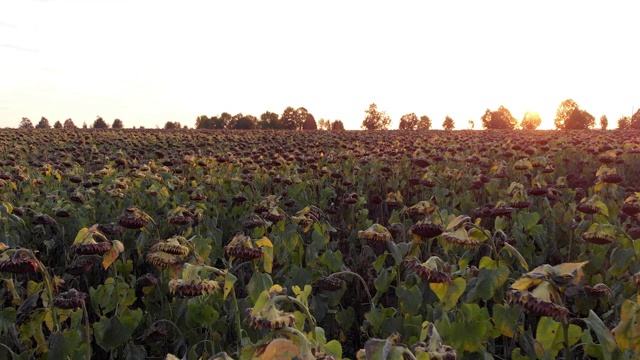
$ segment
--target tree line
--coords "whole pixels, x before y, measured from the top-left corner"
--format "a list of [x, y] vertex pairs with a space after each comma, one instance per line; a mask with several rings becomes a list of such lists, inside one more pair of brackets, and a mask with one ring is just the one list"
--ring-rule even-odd
[[[203, 115], [197, 117], [195, 123], [195, 129], [218, 129], [241, 130], [261, 129], [284, 130], [325, 130], [340, 131], [345, 129], [342, 120], [316, 119], [305, 107], [294, 108], [289, 106], [280, 114], [267, 111], [257, 117], [240, 113], [235, 115], [225, 112], [220, 115], [211, 116]], [[502, 105], [496, 110], [487, 109], [480, 118], [483, 129], [534, 130], [541, 126], [542, 120], [539, 114], [532, 112], [526, 112], [521, 120], [516, 119], [507, 108]], [[597, 125], [595, 117], [582, 108], [572, 99], [568, 99], [559, 104], [554, 121], [557, 130], [569, 130], [592, 129]], [[392, 121], [386, 112], [378, 110], [377, 105], [373, 102], [365, 112], [365, 117], [361, 125], [362, 130], [388, 130]], [[432, 120], [426, 115], [418, 116], [414, 113], [407, 113], [400, 118], [398, 130], [429, 130], [432, 126]], [[640, 108], [631, 117], [627, 116], [620, 117], [617, 122], [617, 128], [622, 130], [629, 129], [640, 129]], [[116, 118], [110, 126], [102, 117], [98, 116], [90, 127], [96, 129], [110, 128], [119, 129], [124, 127], [123, 121]], [[23, 117], [18, 128], [30, 129], [37, 128], [44, 129], [51, 128], [49, 121], [44, 117], [34, 126], [30, 119]], [[53, 128], [60, 129], [72, 129], [77, 128], [72, 119], [68, 118], [62, 124], [59, 120], [54, 123]], [[441, 125], [444, 130], [453, 130], [456, 126], [454, 121], [448, 114]], [[168, 130], [188, 128], [175, 121], [167, 121], [163, 128]], [[602, 115], [599, 120], [600, 129], [606, 130], [609, 125], [606, 115]], [[475, 124], [474, 120], [468, 120], [469, 129], [473, 129]], [[88, 128], [86, 121], [81, 127]]]
[[344, 130], [344, 123], [340, 120], [336, 120], [320, 119], [316, 121], [314, 116], [304, 107], [294, 108], [289, 106], [280, 114], [268, 111], [261, 114], [259, 118], [252, 115], [243, 115], [241, 112], [235, 115], [225, 112], [220, 115], [212, 116], [202, 115], [196, 118], [195, 129], [237, 129], [241, 130], [260, 129], [265, 130], [269, 129], [276, 130], [333, 130], [335, 131]]

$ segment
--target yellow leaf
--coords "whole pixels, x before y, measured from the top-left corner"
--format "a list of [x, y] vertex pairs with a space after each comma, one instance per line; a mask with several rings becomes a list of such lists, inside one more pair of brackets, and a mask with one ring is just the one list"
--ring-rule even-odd
[[263, 254], [263, 267], [265, 272], [270, 273], [271, 273], [273, 265], [273, 247], [271, 247], [267, 246], [262, 248]]
[[571, 274], [575, 271], [583, 267], [584, 265], [588, 263], [588, 261], [584, 261], [586, 262], [574, 263], [564, 263], [554, 266], [554, 268], [559, 274], [564, 275], [569, 275]]
[[102, 263], [104, 268], [105, 269], [110, 268], [109, 267], [118, 257], [121, 252], [120, 249], [121, 248], [123, 249], [121, 242], [119, 246], [114, 243], [119, 241], [115, 240], [109, 250], [109, 251], [104, 254]]
[[541, 283], [543, 279], [535, 279], [523, 276], [518, 279], [511, 285], [511, 289], [520, 290], [526, 290], [531, 287], [535, 286]]
[[80, 229], [75, 239], [73, 244], [82, 244], [91, 239], [93, 235], [89, 229], [85, 227], [85, 228]]
[[275, 339], [268, 344], [263, 353], [258, 356], [258, 359], [263, 360], [273, 360], [296, 359], [302, 359], [302, 355], [299, 349], [292, 341], [286, 339], [278, 338], [280, 339]]
[[265, 236], [262, 237], [262, 238], [255, 240], [254, 239], [255, 244], [259, 247], [266, 247], [273, 248], [273, 245], [271, 241]]
[[224, 292], [223, 293], [223, 299], [227, 299], [226, 298], [230, 292], [234, 285], [237, 279], [234, 275], [228, 272], [225, 275], [225, 280], [223, 288]]

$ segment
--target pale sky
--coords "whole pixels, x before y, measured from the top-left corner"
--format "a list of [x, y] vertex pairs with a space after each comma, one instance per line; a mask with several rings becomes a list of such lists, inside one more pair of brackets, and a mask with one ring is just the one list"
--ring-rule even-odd
[[453, 117], [457, 129], [467, 128], [470, 119], [479, 130], [483, 111], [505, 105], [518, 120], [528, 110], [541, 113], [544, 128], [552, 128], [556, 109], [563, 100], [571, 98], [598, 119], [606, 114], [613, 129], [619, 117], [640, 107], [639, 23], [640, 1], [307, 1], [140, 1], [0, 0], [0, 127], [17, 127], [22, 117], [29, 117], [35, 125], [44, 115], [51, 124], [71, 117], [77, 126], [92, 124], [99, 114], [110, 124], [118, 117], [126, 127], [162, 127], [166, 121], [177, 121], [192, 128], [198, 115], [216, 116], [224, 112], [249, 114], [259, 117], [265, 110], [281, 114], [287, 106], [306, 108], [317, 119], [343, 120], [346, 129], [359, 129], [369, 104], [375, 103], [390, 115], [396, 129], [401, 115], [413, 112], [431, 117], [435, 129], [440, 127], [446, 115]]

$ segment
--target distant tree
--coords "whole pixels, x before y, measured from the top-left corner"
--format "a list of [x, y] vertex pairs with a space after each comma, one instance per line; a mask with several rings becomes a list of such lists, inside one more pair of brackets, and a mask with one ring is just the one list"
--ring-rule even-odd
[[180, 122], [175, 122], [167, 121], [164, 126], [164, 129], [167, 130], [174, 130], [182, 128]]
[[283, 113], [280, 117], [280, 125], [282, 129], [291, 130], [301, 130], [303, 127], [304, 122], [305, 122], [310, 114], [306, 108], [302, 107], [295, 109], [290, 106], [285, 109]]
[[471, 129], [475, 129], [474, 128], [475, 123], [474, 120], [471, 119], [468, 121], [469, 129], [473, 130]]
[[233, 117], [230, 113], [224, 112], [220, 115], [221, 116], [214, 119], [214, 129], [224, 129], [229, 127], [229, 124]]
[[279, 115], [275, 113], [269, 111], [265, 111], [264, 113], [260, 115], [260, 118], [257, 123], [257, 128], [260, 129], [277, 129], [280, 127], [279, 120]]
[[237, 129], [237, 124], [240, 119], [245, 116], [241, 113], [235, 114], [237, 115], [232, 116], [228, 123], [226, 124], [226, 128], [229, 129]]
[[244, 130], [248, 130], [255, 129], [258, 120], [255, 116], [251, 115], [247, 115], [239, 118], [234, 122], [234, 126], [233, 129]]
[[102, 117], [98, 116], [97, 117], [92, 126], [92, 128], [97, 129], [107, 129], [109, 126], [104, 120]]
[[419, 122], [419, 119], [415, 113], [410, 113], [402, 116], [400, 120], [398, 129], [401, 130], [416, 130], [417, 126]]
[[557, 129], [564, 129], [568, 130], [579, 129], [588, 129], [595, 126], [595, 118], [585, 110], [581, 110], [576, 102], [571, 99], [567, 99], [560, 104], [557, 110], [556, 117], [554, 120], [555, 125]]
[[327, 130], [330, 125], [330, 120], [325, 120], [324, 118], [320, 118], [317, 122], [317, 126], [319, 130]]
[[195, 127], [197, 129], [213, 129], [214, 127], [213, 121], [206, 115], [201, 115], [196, 118]]
[[367, 130], [386, 130], [391, 122], [391, 118], [383, 110], [382, 112], [378, 111], [376, 103], [372, 103], [366, 111], [365, 109], [366, 116], [362, 123], [361, 128]]
[[24, 129], [33, 129], [34, 127], [31, 121], [31, 120], [26, 117], [23, 117], [19, 125], [19, 128]]
[[453, 130], [455, 127], [455, 123], [453, 119], [449, 116], [447, 115], [442, 125], [444, 130], [448, 130], [446, 131]]
[[633, 129], [640, 129], [640, 107], [632, 116], [630, 120], [630, 128]]
[[62, 123], [58, 120], [54, 123], [53, 128], [56, 129], [62, 129], [63, 127]]
[[608, 124], [608, 120], [606, 116], [607, 115], [602, 115], [600, 119], [600, 126], [602, 130], [607, 130]]
[[330, 131], [343, 131], [345, 130], [343, 122], [340, 120], [336, 120], [331, 123]]
[[497, 111], [491, 111], [487, 109], [484, 114], [481, 118], [482, 124], [485, 129], [508, 129], [513, 130], [517, 125], [517, 120], [512, 115], [508, 109], [501, 105]]
[[121, 129], [125, 126], [123, 126], [123, 123], [120, 119], [116, 118], [113, 122], [111, 126], [111, 128], [116, 129]]
[[77, 128], [72, 119], [71, 118], [67, 118], [69, 119], [66, 119], [63, 125], [63, 128], [66, 129], [73, 129]]
[[304, 121], [302, 126], [302, 130], [317, 130], [318, 128], [317, 124], [313, 115], [308, 113], [305, 120]]
[[40, 129], [47, 129], [51, 128], [51, 125], [49, 123], [48, 119], [44, 117], [41, 117], [41, 119], [35, 127], [35, 128]]
[[588, 113], [587, 111], [579, 109], [574, 109], [571, 113], [569, 117], [565, 122], [563, 128], [567, 130], [582, 130], [591, 128], [595, 126], [595, 117]]
[[430, 129], [432, 125], [432, 121], [431, 120], [428, 116], [424, 115], [422, 116], [421, 116], [416, 127], [418, 131], [419, 130], [428, 130]]
[[84, 121], [82, 127], [83, 129], [87, 129], [88, 128], [87, 125], [86, 121]]
[[631, 121], [630, 117], [626, 116], [622, 116], [618, 119], [617, 126], [618, 124], [617, 129], [622, 130], [626, 130], [630, 128]]
[[524, 115], [522, 120], [520, 124], [520, 128], [524, 130], [534, 130], [538, 128], [540, 126], [541, 122], [541, 118], [539, 114], [527, 111]]

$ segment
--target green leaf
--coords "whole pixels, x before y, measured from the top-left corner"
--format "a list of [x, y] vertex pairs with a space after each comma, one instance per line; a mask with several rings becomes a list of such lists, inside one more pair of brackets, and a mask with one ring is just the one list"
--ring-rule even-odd
[[509, 267], [501, 266], [495, 269], [481, 268], [477, 277], [470, 280], [469, 284], [473, 283], [475, 286], [469, 290], [467, 299], [472, 302], [481, 299], [486, 301], [492, 298], [496, 292], [502, 292], [502, 287], [509, 277], [510, 273]]
[[387, 291], [391, 282], [393, 282], [397, 273], [396, 269], [392, 267], [393, 268], [387, 268], [383, 269], [375, 280], [374, 283], [376, 289], [379, 293], [383, 293]]
[[514, 247], [506, 242], [504, 242], [504, 246], [501, 251], [506, 250], [512, 256], [516, 257], [523, 269], [528, 272], [530, 270], [526, 261], [519, 251]]
[[510, 338], [514, 338], [516, 334], [518, 322], [522, 312], [521, 309], [515, 308], [517, 307], [512, 308], [501, 304], [495, 304], [493, 307], [493, 317], [492, 319], [495, 326], [500, 332], [503, 335]]
[[640, 305], [636, 302], [629, 300], [625, 300], [622, 305], [620, 312], [620, 321], [616, 327], [612, 330], [619, 348], [623, 350], [631, 350], [640, 353]]
[[325, 344], [325, 351], [327, 354], [332, 356], [336, 358], [342, 358], [342, 347], [340, 343], [336, 340], [331, 340]]
[[532, 229], [533, 229], [540, 219], [540, 215], [536, 212], [532, 212], [530, 213], [526, 213], [523, 217], [523, 222], [524, 230], [528, 232]]
[[202, 303], [199, 297], [195, 297], [188, 300], [187, 314], [189, 319], [199, 324], [206, 326], [210, 326], [214, 324], [218, 319], [220, 315], [212, 306], [206, 303]]
[[477, 304], [461, 304], [460, 306], [463, 316], [458, 317], [455, 322], [452, 322], [450, 332], [447, 341], [450, 345], [459, 350], [475, 352], [483, 349], [485, 343], [490, 337], [492, 328], [487, 308], [482, 308]]
[[256, 272], [251, 278], [247, 286], [251, 300], [256, 303], [262, 292], [266, 290], [267, 292], [273, 284], [273, 282], [270, 275]]
[[463, 278], [459, 277], [448, 283], [430, 283], [429, 285], [431, 289], [436, 295], [443, 304], [443, 310], [448, 311], [452, 309], [456, 304], [458, 300], [464, 292], [466, 287], [466, 282]]
[[102, 316], [101, 319], [93, 324], [94, 336], [96, 342], [100, 347], [106, 351], [112, 350], [120, 346], [130, 339], [133, 333], [142, 319], [143, 313], [141, 309], [132, 310], [125, 308], [119, 316], [113, 316], [109, 318]]
[[399, 245], [392, 241], [388, 241], [390, 242], [387, 242], [389, 250], [391, 254], [395, 261], [396, 266], [402, 262], [403, 258], [402, 252], [399, 246]]
[[[540, 357], [549, 355], [553, 358], [555, 358], [559, 351], [564, 348], [564, 333], [561, 323], [556, 321], [549, 317], [541, 317], [536, 331], [536, 341], [541, 347], [536, 349], [536, 351]], [[569, 328], [569, 346], [575, 344], [580, 338], [582, 334], [582, 329], [578, 326], [570, 323]]]
[[617, 346], [615, 339], [611, 332], [593, 310], [590, 310], [588, 316], [585, 320], [590, 330], [594, 332], [598, 338], [598, 342], [602, 345], [602, 349], [606, 352], [604, 354], [606, 358], [611, 358], [612, 354], [615, 350]]
[[417, 314], [423, 299], [422, 298], [422, 294], [420, 290], [417, 285], [415, 285], [408, 289], [403, 285], [401, 285], [396, 288], [396, 294], [398, 298], [399, 302], [399, 310], [406, 314], [415, 315]]
[[348, 308], [341, 310], [336, 313], [335, 318], [338, 323], [342, 329], [346, 331], [351, 328], [354, 324], [355, 320], [355, 311], [353, 307], [349, 306]]
[[47, 354], [49, 359], [68, 359], [66, 358], [74, 359], [81, 358], [85, 355], [87, 355], [87, 344], [83, 342], [81, 335], [78, 331], [74, 330], [64, 330], [66, 331], [54, 333], [49, 339], [49, 351]]

